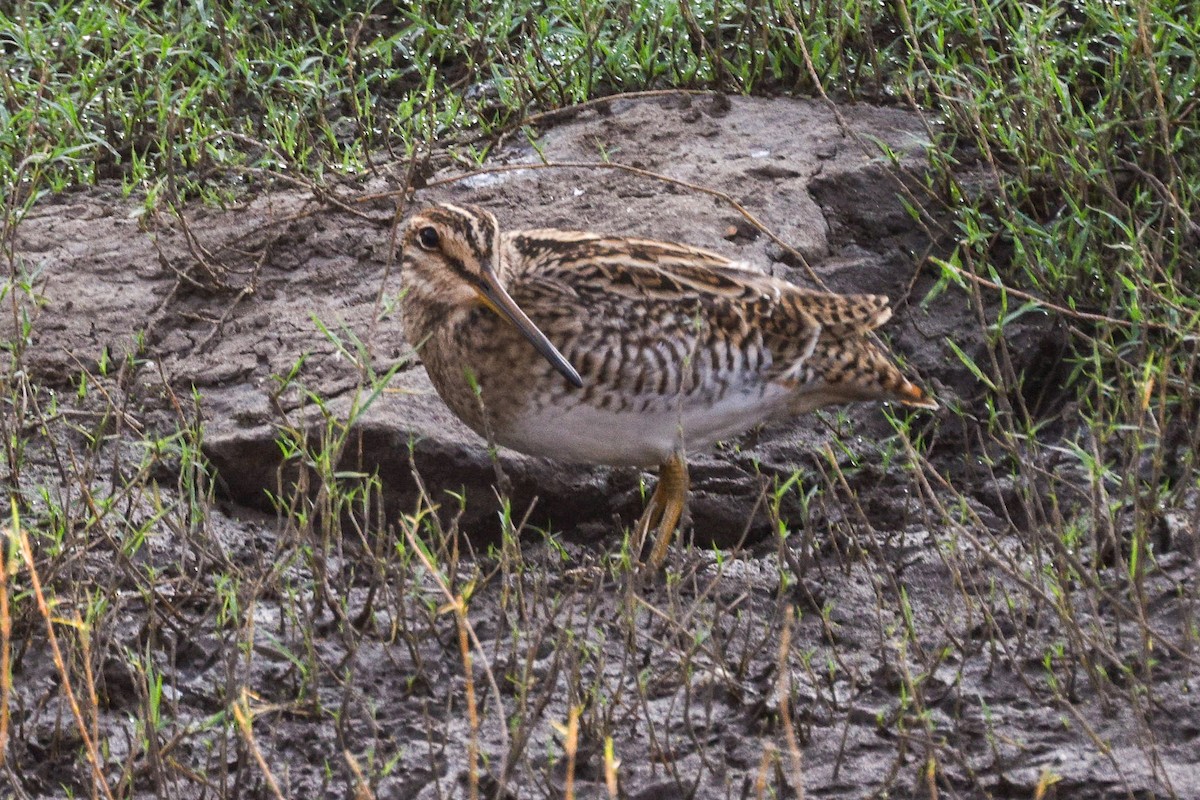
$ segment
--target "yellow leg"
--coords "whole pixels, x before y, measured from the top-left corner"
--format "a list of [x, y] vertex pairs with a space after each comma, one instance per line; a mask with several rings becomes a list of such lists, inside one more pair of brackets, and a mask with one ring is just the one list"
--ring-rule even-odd
[[687, 466], [682, 454], [673, 455], [660, 466], [659, 479], [654, 492], [637, 526], [636, 537], [639, 553], [644, 544], [651, 528], [656, 528], [655, 541], [647, 564], [654, 572], [660, 569], [665, 561], [670, 543], [684, 511], [689, 484]]

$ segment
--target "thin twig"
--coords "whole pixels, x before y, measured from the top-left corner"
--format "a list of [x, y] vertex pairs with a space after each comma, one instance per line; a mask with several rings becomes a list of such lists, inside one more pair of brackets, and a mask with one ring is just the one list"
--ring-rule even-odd
[[785, 740], [791, 760], [791, 775], [793, 796], [799, 800], [804, 800], [803, 777], [803, 757], [799, 746], [791, 711], [791, 671], [789, 665], [789, 657], [791, 646], [791, 624], [794, 613], [790, 606], [786, 609], [779, 647], [777, 696], [779, 707], [780, 719], [785, 736]]
[[[453, 594], [441, 573], [430, 560], [424, 549], [416, 539], [415, 525], [407, 524], [403, 526], [405, 535], [410, 545], [460, 620], [474, 648], [478, 653], [483, 662], [483, 669], [488, 680], [496, 707], [502, 749], [507, 753], [509, 749], [508, 732], [501, 693], [486, 653], [474, 629], [466, 615], [465, 604], [460, 597]], [[502, 765], [501, 775], [507, 775], [508, 764]]]
[[1036, 304], [1048, 310], [1053, 311], [1066, 317], [1130, 328], [1139, 326], [1157, 330], [1177, 330], [1176, 326], [1144, 320], [1136, 322], [1099, 314], [1072, 309], [1056, 304], [1032, 294], [997, 283], [941, 259], [933, 258], [932, 262], [945, 269], [952, 272], [958, 277], [966, 278], [977, 284], [1001, 293], [1010, 295]]
[[509, 130], [502, 134], [502, 138], [521, 128], [532, 126], [548, 121], [559, 121], [564, 118], [570, 118], [591, 107], [606, 105], [618, 101], [674, 96], [710, 96], [719, 94], [713, 90], [701, 89], [694, 90], [680, 89], [665, 89], [628, 92], [600, 97], [563, 107], [535, 113], [524, 117]]
[[276, 800], [285, 800], [280, 788], [256, 743], [253, 731], [252, 719], [249, 707], [247, 692], [243, 686], [242, 696], [232, 704], [232, 711], [242, 736], [255, 760], [258, 764], [270, 791]]
[[62, 682], [62, 687], [77, 726], [77, 730], [83, 743], [87, 759], [93, 773], [94, 786], [100, 786], [106, 799], [113, 800], [113, 795], [101, 768], [97, 748], [82, 714], [57, 637], [54, 624], [56, 617], [52, 614], [44, 594], [28, 537], [21, 526], [15, 498], [12, 502], [12, 526], [6, 529], [6, 538], [14, 538], [29, 571], [30, 584], [39, 612], [46, 624], [47, 642], [51, 649], [54, 663]]

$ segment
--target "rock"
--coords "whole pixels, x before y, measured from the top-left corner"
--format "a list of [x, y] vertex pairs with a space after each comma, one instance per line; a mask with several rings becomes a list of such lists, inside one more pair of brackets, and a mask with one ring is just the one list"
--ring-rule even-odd
[[[218, 472], [218, 487], [237, 503], [267, 509], [280, 484], [297, 480], [299, 459], [285, 459], [278, 440], [285, 429], [302, 430], [315, 447], [328, 418], [347, 419], [365, 375], [399, 368], [390, 385], [354, 423], [353, 439], [339, 468], [380, 476], [388, 515], [417, 510], [415, 467], [447, 523], [465, 495], [462, 528], [485, 539], [499, 531], [496, 468], [483, 440], [454, 419], [437, 397], [403, 339], [394, 300], [403, 287], [390, 247], [392, 214], [383, 207], [373, 223], [331, 207], [317, 207], [301, 192], [277, 192], [248, 200], [234, 211], [197, 207], [187, 210], [188, 231], [209, 255], [199, 262], [176, 221], [160, 215], [137, 221], [85, 196], [72, 205], [35, 210], [19, 229], [18, 248], [48, 265], [44, 290], [55, 333], [32, 344], [27, 361], [41, 381], [66, 386], [80, 363], [95, 370], [102, 349], [157, 361], [180, 398], [198, 390], [205, 427], [204, 451]], [[767, 270], [781, 251], [729, 204], [679, 182], [702, 185], [729, 194], [811, 262], [819, 263], [843, 245], [830, 237], [830, 213], [851, 221], [833, 221], [833, 230], [897, 234], [906, 216], [880, 159], [843, 135], [831, 110], [818, 102], [718, 96], [698, 103], [671, 97], [616, 101], [607, 113], [581, 114], [542, 133], [537, 153], [523, 145], [496, 152], [494, 162], [531, 165], [529, 170], [495, 173], [487, 183], [454, 183], [418, 193], [417, 203], [443, 199], [487, 205], [509, 227], [558, 226], [675, 240], [709, 248]], [[609, 529], [615, 542], [614, 517], [630, 525], [642, 510], [638, 471], [558, 464], [501, 450], [496, 461], [511, 483], [512, 513], [519, 519], [536, 500], [530, 523], [557, 531]], [[697, 544], [729, 546], [749, 531], [749, 542], [771, 532], [762, 510], [751, 520], [764, 476], [791, 472], [811, 418], [772, 429], [789, 446], [749, 449], [732, 462], [729, 455], [690, 454], [692, 482], [691, 512]], [[907, 257], [865, 241], [833, 264], [854, 265], [821, 272], [830, 290], [895, 293], [912, 273]], [[915, 116], [893, 109], [852, 106], [841, 111], [850, 126], [883, 139], [914, 169], [923, 163], [923, 128]], [[538, 169], [539, 162], [600, 162], [606, 156], [668, 178], [667, 182], [620, 169]], [[119, 290], [72, 266], [100, 254], [104, 275], [122, 279]], [[792, 279], [808, 279], [788, 255]], [[864, 419], [879, 413], [865, 406], [850, 412]], [[877, 215], [884, 229], [862, 227]], [[146, 352], [137, 351], [138, 329]]]

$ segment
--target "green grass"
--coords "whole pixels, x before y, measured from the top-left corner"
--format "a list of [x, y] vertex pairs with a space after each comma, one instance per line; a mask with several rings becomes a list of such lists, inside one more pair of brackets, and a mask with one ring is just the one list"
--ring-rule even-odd
[[[365, 607], [391, 619], [420, 676], [439, 636], [449, 639], [470, 694], [471, 736], [498, 724], [475, 713], [509, 702], [493, 686], [510, 682], [519, 708], [537, 707], [533, 651], [552, 641], [554, 674], [601, 665], [571, 686], [611, 753], [618, 708], [605, 706], [604, 647], [555, 624], [573, 613], [516, 547], [518, 511], [504, 506], [504, 537], [489, 566], [458, 571], [471, 543], [422, 508], [400, 518], [395, 542], [342, 523], [378, 514], [378, 476], [344, 468], [355, 416], [376, 400], [392, 373], [373, 371], [368, 347], [351, 332], [313, 323], [363, 379], [348, 420], [328, 411], [316, 436], [296, 425], [279, 435], [303, 487], [280, 486], [278, 542], [256, 569], [230, 562], [206, 539], [205, 516], [215, 504], [198, 398], [176, 398], [171, 430], [130, 433], [124, 396], [105, 393], [145, 366], [139, 356], [114, 364], [101, 352], [58, 395], [33, 381], [23, 359], [43, 317], [42, 275], [14, 254], [21, 219], [38, 201], [87, 186], [131, 196], [150, 209], [230, 201], [288, 178], [320, 184], [351, 182], [386, 166], [474, 161], [536, 114], [615, 93], [682, 88], [904, 104], [928, 120], [933, 143], [923, 185], [909, 197], [914, 216], [940, 246], [932, 265], [941, 278], [924, 301], [967, 305], [977, 324], [946, 350], [978, 384], [975, 396], [947, 399], [953, 420], [969, 430], [975, 473], [1014, 487], [1002, 510], [1020, 532], [1019, 559], [984, 562], [998, 583], [962, 593], [986, 632], [1005, 619], [1052, 618], [1063, 638], [1031, 640], [1043, 686], [1071, 725], [1083, 682], [1105, 703], [1153, 704], [1159, 659], [1200, 637], [1193, 618], [1173, 640], [1149, 622], [1147, 582], [1155, 571], [1160, 530], [1177, 514], [1194, 521], [1200, 481], [1200, 92], [1200, 10], [1194, 2], [1081, 0], [1059, 5], [983, 0], [715, 3], [485, 0], [349, 5], [341, 2], [76, 2], [6, 3], [0, 12], [0, 250], [6, 265], [0, 303], [13, 335], [3, 343], [0, 424], [13, 530], [28, 535], [37, 566], [6, 536], [0, 628], [16, 618], [19, 638], [57, 624], [84, 716], [96, 713], [91, 637], [127, 597], [75, 579], [74, 560], [103, 546], [119, 553], [124, 579], [147, 607], [157, 603], [158, 581], [180, 566], [146, 554], [157, 525], [181, 534], [187, 560], [212, 567], [213, 634], [232, 644], [228, 706], [191, 734], [216, 751], [233, 748], [250, 765], [249, 702], [233, 676], [259, 646], [284, 651], [294, 668], [284, 683], [306, 702], [319, 696], [326, 669], [309, 617], [325, 603], [345, 623], [351, 605], [337, 589], [371, 587]], [[895, 471], [907, 463], [948, 569], [957, 570], [989, 550], [974, 504], [933, 451], [938, 436], [897, 417], [879, 458]], [[899, 576], [874, 588], [895, 616], [884, 627], [898, 651], [896, 732], [917, 740], [937, 737], [924, 680], [945, 667], [942, 649], [922, 653], [927, 632]], [[782, 550], [789, 532], [779, 507], [794, 492], [806, 518], [832, 519], [832, 508], [857, 508], [861, 452], [830, 450], [818, 460], [819, 482], [785, 481], [769, 499]], [[138, 696], [138, 737], [155, 776], [168, 775], [154, 748], [181, 738], [150, 644], [124, 653]], [[469, 606], [498, 572], [512, 620], [506, 674], [472, 673], [472, 659], [491, 669], [470, 628]], [[1010, 331], [1033, 313], [1050, 315], [1063, 332], [1069, 368], [1058, 381], [1019, 372]], [[874, 541], [826, 544], [804, 523], [801, 559], [781, 581], [780, 607], [790, 622], [791, 587], [819, 571], [830, 546], [847, 575], [864, 556], [886, 573], [887, 555]], [[686, 596], [673, 575], [665, 619], [693, 623], [665, 635], [686, 643], [686, 665], [719, 630], [697, 612], [707, 588]], [[280, 630], [258, 635], [245, 614], [267, 590], [282, 603]], [[655, 644], [631, 591], [627, 615], [607, 635]], [[40, 571], [57, 614], [37, 617], [26, 575]], [[538, 723], [522, 714], [510, 722], [514, 762]], [[545, 601], [552, 624], [523, 641], [524, 626]], [[342, 557], [341, 535], [361, 543], [368, 566]], [[646, 702], [653, 673], [648, 665], [627, 691]], [[765, 648], [771, 635], [750, 618], [744, 636]], [[304, 392], [300, 361], [278, 391]], [[825, 651], [829, 696], [843, 668]], [[115, 434], [137, 438], [133, 452], [111, 453]], [[134, 759], [112, 784], [132, 794]], [[363, 642], [348, 624], [340, 630], [351, 653]], [[35, 469], [27, 456], [34, 445], [49, 449]], [[389, 770], [400, 754], [380, 753], [377, 769]], [[326, 411], [325, 399], [310, 393], [305, 405]], [[1123, 635], [1138, 643], [1136, 658], [1120, 645]], [[286, 636], [288, 625], [307, 631], [299, 642]], [[1195, 607], [1195, 585], [1177, 588]], [[480, 782], [473, 750], [469, 786]]]
[[[1004, 269], [1041, 296], [1123, 316], [1144, 326], [1195, 324], [1196, 309], [1174, 288], [1196, 279], [1194, 202], [1200, 154], [1195, 49], [1200, 37], [1200, 15], [1189, 3], [1141, 2], [1125, 7], [1095, 0], [1050, 8], [1007, 2], [849, 2], [794, 9], [786, 3], [686, 7], [675, 2], [568, 2], [430, 3], [409, 9], [378, 2], [352, 12], [333, 2], [294, 3], [285, 10], [263, 0], [228, 3], [20, 3], [0, 17], [0, 45], [7, 67], [0, 79], [0, 185], [6, 186], [6, 219], [44, 193], [110, 180], [143, 197], [223, 197], [280, 171], [317, 178], [361, 172], [382, 157], [426, 156], [454, 144], [480, 145], [533, 113], [616, 92], [678, 87], [707, 87], [740, 92], [821, 91], [852, 98], [913, 102], [946, 120], [931, 182], [954, 211], [959, 236], [977, 263], [996, 263], [996, 243], [1005, 244]], [[986, 197], [954, 184], [955, 166], [979, 160], [993, 175]]]

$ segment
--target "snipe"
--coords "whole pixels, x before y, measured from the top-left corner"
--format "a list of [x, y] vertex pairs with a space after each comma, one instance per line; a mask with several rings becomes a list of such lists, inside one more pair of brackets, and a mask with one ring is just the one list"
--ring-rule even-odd
[[476, 432], [518, 452], [571, 462], [660, 468], [660, 479], [635, 532], [638, 545], [657, 527], [650, 566], [660, 568], [685, 505], [688, 482], [685, 454], [735, 436], [758, 423], [846, 401], [878, 400], [934, 409], [936, 403], [903, 375], [869, 333], [891, 317], [886, 296], [840, 295], [808, 290], [741, 267], [723, 256], [687, 245], [562, 230], [501, 231], [493, 214], [478, 207], [439, 204], [413, 214], [402, 233], [403, 317], [407, 339], [418, 351], [434, 386], [449, 408]]

